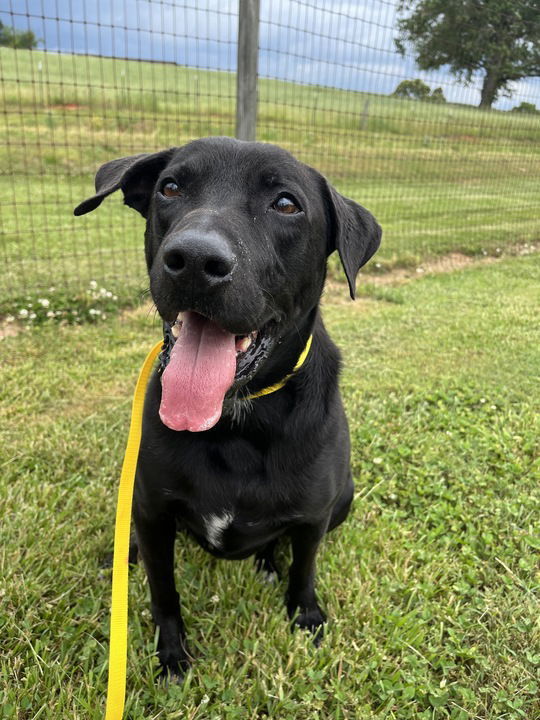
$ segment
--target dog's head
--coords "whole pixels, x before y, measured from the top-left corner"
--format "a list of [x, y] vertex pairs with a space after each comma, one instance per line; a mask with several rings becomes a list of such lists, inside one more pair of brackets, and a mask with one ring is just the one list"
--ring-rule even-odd
[[[125, 203], [146, 217], [145, 249], [152, 297], [162, 320], [171, 324], [177, 340], [163, 379], [162, 420], [173, 429], [202, 430], [212, 426], [219, 418], [224, 395], [238, 390], [252, 378], [280, 340], [301, 323], [319, 301], [325, 280], [327, 256], [337, 249], [354, 299], [357, 272], [379, 247], [381, 230], [372, 215], [358, 204], [338, 194], [317, 171], [301, 163], [283, 149], [267, 144], [242, 142], [227, 138], [207, 138], [176, 148], [114, 160], [102, 166], [96, 176], [96, 194], [79, 205], [74, 212], [79, 216], [97, 208], [106, 196], [121, 188]], [[186, 408], [178, 413], [178, 387], [191, 387]], [[173, 390], [164, 392], [168, 372]]]

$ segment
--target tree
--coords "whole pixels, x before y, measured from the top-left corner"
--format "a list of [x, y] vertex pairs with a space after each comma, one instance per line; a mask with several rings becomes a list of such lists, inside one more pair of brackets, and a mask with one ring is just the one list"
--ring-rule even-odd
[[394, 92], [393, 95], [400, 98], [422, 100], [426, 99], [430, 92], [429, 86], [419, 79], [414, 80], [405, 80], [399, 83]]
[[443, 92], [442, 87], [437, 87], [432, 91], [430, 96], [427, 99], [428, 101], [433, 102], [438, 104], [447, 102]]
[[540, 112], [537, 108], [535, 104], [523, 101], [519, 105], [512, 108], [511, 112], [523, 113], [528, 114], [539, 114]]
[[444, 103], [446, 100], [441, 87], [435, 89], [431, 92], [430, 87], [419, 79], [415, 80], [405, 80], [399, 83], [394, 92], [392, 93], [395, 97], [407, 99], [413, 99], [438, 103]]
[[33, 32], [31, 31], [22, 31], [6, 26], [0, 21], [0, 46], [4, 46], [17, 49], [32, 49], [37, 47], [38, 41]]
[[399, 35], [395, 40], [398, 51], [403, 55], [407, 44], [413, 45], [417, 65], [423, 70], [436, 69], [448, 64], [452, 73], [461, 80], [470, 82], [474, 73], [484, 72], [480, 106], [489, 109], [501, 92], [510, 95], [509, 82], [528, 77], [540, 75], [540, 0], [399, 0], [398, 11], [404, 16], [398, 22]]

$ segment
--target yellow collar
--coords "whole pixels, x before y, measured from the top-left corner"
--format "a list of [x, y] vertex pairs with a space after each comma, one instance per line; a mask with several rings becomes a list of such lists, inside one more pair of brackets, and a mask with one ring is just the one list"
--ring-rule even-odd
[[292, 372], [290, 373], [281, 380], [273, 385], [262, 389], [248, 396], [247, 399], [251, 400], [266, 395], [270, 394], [282, 388], [287, 382], [301, 367], [304, 363], [309, 353], [311, 347], [313, 336], [310, 335], [304, 348]]

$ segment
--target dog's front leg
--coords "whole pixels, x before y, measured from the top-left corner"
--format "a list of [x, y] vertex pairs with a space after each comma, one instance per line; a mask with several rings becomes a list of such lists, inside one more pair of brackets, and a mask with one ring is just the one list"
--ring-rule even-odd
[[292, 545], [293, 560], [289, 572], [289, 582], [287, 594], [287, 609], [289, 617], [293, 622], [293, 628], [297, 627], [310, 630], [314, 635], [314, 641], [317, 646], [320, 642], [323, 634], [323, 625], [326, 620], [326, 616], [320, 608], [315, 595], [315, 559], [319, 543], [326, 530], [326, 523], [321, 525], [298, 525], [290, 533]]
[[162, 674], [166, 676], [175, 676], [180, 679], [189, 665], [189, 655], [185, 638], [184, 624], [181, 615], [179, 597], [175, 587], [174, 576], [174, 546], [176, 531], [176, 524], [173, 516], [163, 514], [150, 518], [134, 509], [134, 519], [138, 549], [144, 563], [150, 587], [152, 615], [155, 623], [159, 628], [158, 647], [158, 655], [162, 668]]

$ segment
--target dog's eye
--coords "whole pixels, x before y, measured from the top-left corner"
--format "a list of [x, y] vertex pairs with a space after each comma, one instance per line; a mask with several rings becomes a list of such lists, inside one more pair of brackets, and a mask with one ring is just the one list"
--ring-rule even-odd
[[286, 196], [282, 196], [276, 200], [272, 206], [277, 212], [284, 214], [295, 214], [301, 211], [292, 199]]
[[162, 187], [161, 192], [164, 196], [169, 197], [177, 197], [181, 195], [181, 191], [176, 183], [171, 181], [167, 181]]

